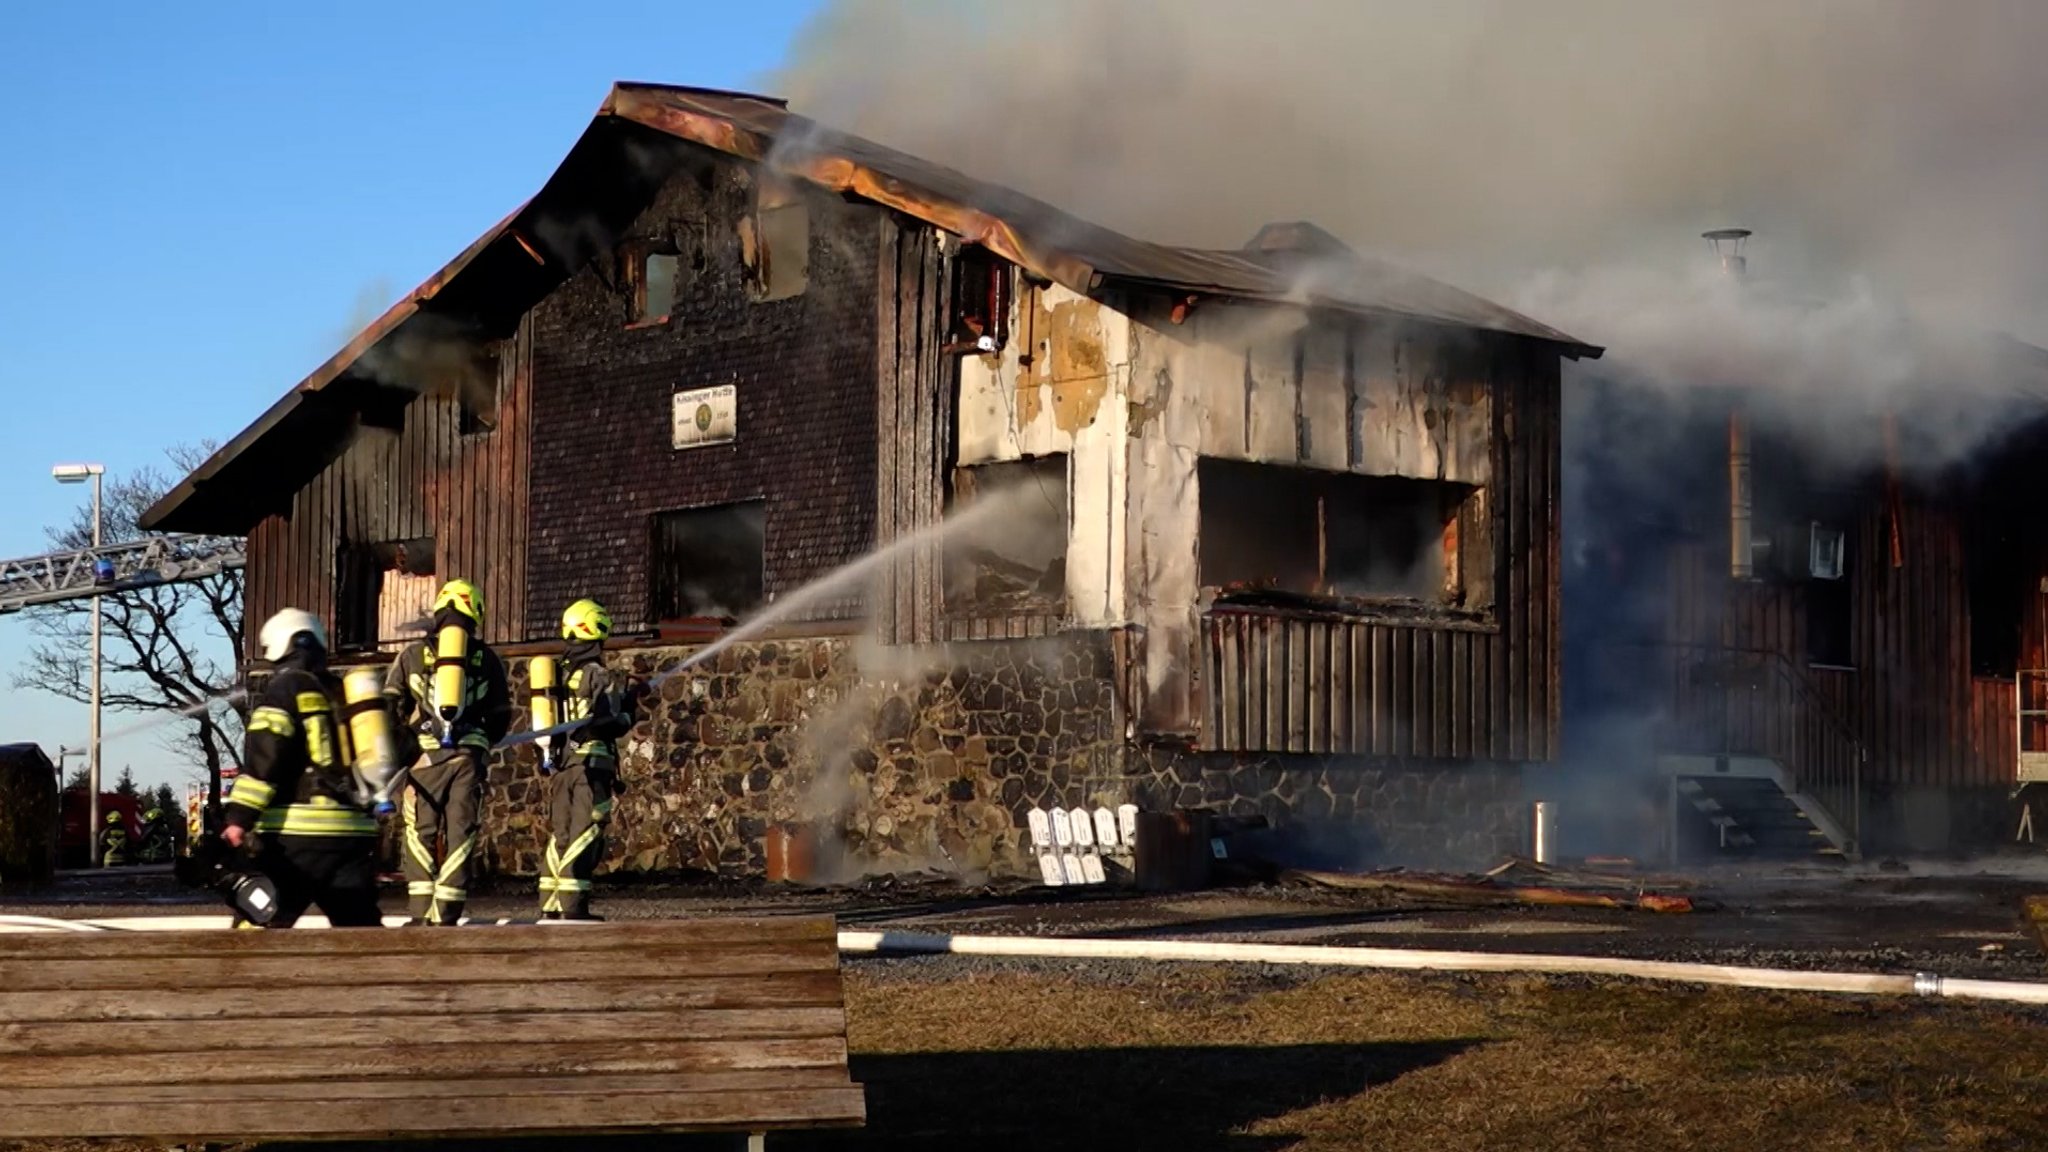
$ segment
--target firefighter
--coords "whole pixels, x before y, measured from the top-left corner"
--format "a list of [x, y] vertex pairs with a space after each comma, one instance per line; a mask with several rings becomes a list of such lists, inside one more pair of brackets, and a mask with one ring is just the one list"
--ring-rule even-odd
[[[551, 739], [543, 753], [541, 771], [549, 777], [549, 831], [539, 886], [543, 919], [598, 920], [589, 910], [592, 877], [603, 852], [602, 836], [618, 790], [618, 740], [632, 729], [633, 700], [623, 679], [614, 675], [602, 662], [603, 642], [612, 629], [608, 611], [595, 600], [583, 599], [571, 605], [562, 616], [561, 633], [566, 645], [547, 688], [535, 676], [534, 696], [555, 695], [561, 724], [579, 725]], [[536, 671], [547, 658], [536, 658]]]
[[124, 867], [128, 862], [129, 832], [125, 818], [120, 812], [109, 812], [98, 839], [102, 867]]
[[356, 796], [347, 743], [340, 721], [340, 685], [327, 667], [326, 632], [318, 618], [303, 610], [285, 609], [266, 621], [258, 635], [260, 654], [274, 668], [246, 722], [244, 764], [225, 803], [222, 839], [237, 851], [253, 847], [256, 867], [276, 887], [277, 909], [267, 928], [290, 928], [310, 906], [317, 905], [334, 928], [381, 927], [375, 861], [376, 821]]
[[480, 639], [485, 610], [481, 592], [470, 582], [457, 579], [444, 584], [433, 603], [432, 634], [424, 644], [408, 647], [392, 665], [384, 691], [396, 701], [400, 719], [420, 746], [401, 805], [401, 856], [409, 896], [410, 925], [457, 925], [465, 904], [489, 752], [510, 725], [509, 690], [501, 661]]

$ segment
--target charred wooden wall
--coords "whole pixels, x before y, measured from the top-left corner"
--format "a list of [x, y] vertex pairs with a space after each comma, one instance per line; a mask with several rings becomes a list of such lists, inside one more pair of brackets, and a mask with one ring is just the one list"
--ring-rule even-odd
[[[945, 514], [948, 476], [955, 453], [957, 362], [943, 350], [954, 265], [932, 229], [892, 217], [882, 222], [877, 260], [876, 336], [878, 396], [872, 430], [877, 453], [874, 477], [875, 543], [883, 546], [937, 525]], [[893, 643], [928, 643], [938, 638], [942, 605], [942, 557], [936, 542], [906, 548], [891, 561], [882, 577], [876, 624], [878, 634]]]
[[530, 328], [525, 326], [500, 350], [495, 411], [491, 427], [466, 434], [459, 404], [453, 399], [424, 395], [406, 406], [399, 429], [359, 426], [341, 455], [292, 496], [289, 512], [266, 516], [249, 532], [245, 621], [250, 641], [271, 613], [285, 607], [303, 608], [333, 622], [340, 553], [345, 546], [432, 538], [438, 578], [466, 577], [478, 585], [486, 600], [486, 638], [494, 643], [520, 639], [525, 631], [526, 500], [531, 452]]
[[[1997, 787], [2012, 782], [2012, 684], [2005, 680], [1981, 680], [1971, 675], [1970, 612], [1964, 518], [1955, 509], [1933, 501], [1905, 501], [1894, 520], [1883, 497], [1873, 494], [1850, 529], [1850, 656], [1847, 668], [1811, 667], [1806, 586], [1800, 583], [1730, 581], [1724, 541], [1686, 543], [1673, 549], [1668, 640], [1677, 644], [1761, 650], [1781, 654], [1856, 734], [1869, 756], [1863, 780], [1873, 786]], [[1757, 717], [1756, 724], [1796, 725], [1796, 716]]]
[[[763, 592], [775, 598], [860, 555], [873, 543], [875, 522], [876, 266], [882, 210], [805, 192], [809, 215], [808, 282], [800, 296], [758, 303], [748, 294], [738, 226], [752, 206], [749, 171], [737, 162], [707, 160], [672, 179], [630, 229], [625, 242], [669, 243], [681, 255], [677, 296], [668, 323], [631, 325], [631, 289], [615, 267], [581, 271], [534, 310], [534, 437], [526, 631], [549, 636], [561, 607], [584, 595], [606, 602], [622, 632], [648, 627], [651, 517], [658, 512], [758, 499], [767, 501]], [[679, 391], [724, 384], [737, 385], [737, 434], [734, 443], [677, 451], [671, 444], [671, 397]], [[822, 615], [850, 615], [854, 604], [820, 605]]]
[[1214, 608], [1204, 618], [1199, 645], [1204, 747], [1218, 750], [1353, 754], [1397, 757], [1540, 761], [1557, 757], [1560, 731], [1560, 369], [1556, 350], [1527, 341], [1490, 341], [1485, 374], [1492, 402], [1489, 500], [1494, 548], [1494, 605], [1488, 621], [1439, 624]]

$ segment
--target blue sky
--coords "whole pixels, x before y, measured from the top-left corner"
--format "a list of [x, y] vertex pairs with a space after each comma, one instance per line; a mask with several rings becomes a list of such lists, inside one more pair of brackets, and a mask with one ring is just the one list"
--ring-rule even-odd
[[[615, 0], [602, 5], [362, 3], [312, 10], [250, 3], [9, 6], [0, 17], [0, 492], [0, 557], [42, 552], [45, 527], [64, 517], [83, 490], [54, 485], [48, 467], [59, 460], [99, 460], [115, 473], [161, 461], [169, 445], [231, 436], [328, 355], [359, 325], [427, 276], [536, 189], [564, 155], [617, 78], [757, 89], [817, 3], [779, 0], [703, 5]], [[0, 616], [0, 742], [83, 745], [86, 710], [45, 695], [7, 690], [31, 640], [22, 618]], [[142, 781], [183, 780], [183, 769], [145, 735], [104, 747], [109, 777], [128, 762]]]

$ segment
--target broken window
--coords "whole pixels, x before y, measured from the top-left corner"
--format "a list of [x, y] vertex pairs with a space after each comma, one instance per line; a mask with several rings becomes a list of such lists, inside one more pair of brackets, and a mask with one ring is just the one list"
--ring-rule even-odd
[[671, 243], [651, 241], [635, 241], [621, 247], [621, 263], [631, 303], [630, 326], [647, 326], [664, 324], [670, 319], [679, 294], [680, 258]]
[[751, 612], [764, 601], [766, 501], [755, 501], [658, 513], [653, 517], [650, 574], [650, 619], [656, 623], [698, 619], [735, 620]]
[[1848, 668], [1853, 666], [1852, 628], [1853, 624], [1853, 602], [1850, 583], [1845, 579], [1813, 580], [1806, 585], [1807, 639], [1807, 658], [1810, 665], [1821, 667]]
[[954, 471], [949, 513], [981, 501], [1001, 498], [1009, 506], [993, 528], [948, 535], [944, 545], [943, 607], [948, 614], [986, 615], [1063, 612], [1065, 605], [1068, 510], [1067, 456], [1051, 455], [1024, 460], [960, 467]]
[[956, 261], [947, 342], [947, 351], [991, 353], [1000, 350], [1006, 342], [1012, 280], [1010, 265], [980, 246], [963, 246]]
[[2014, 532], [1980, 521], [1971, 532], [1965, 556], [1969, 626], [1969, 656], [1974, 676], [2012, 677], [2019, 671], [2023, 637], [2023, 613], [2027, 581]]
[[1198, 563], [1202, 585], [1230, 597], [1283, 593], [1364, 601], [1405, 601], [1432, 607], [1482, 610], [1492, 605], [1491, 535], [1482, 488], [1450, 482], [1368, 476], [1204, 458], [1199, 464], [1200, 518]]
[[799, 191], [779, 181], [765, 180], [756, 185], [754, 210], [739, 222], [742, 264], [746, 268], [750, 297], [759, 303], [790, 299], [803, 293], [807, 287], [810, 230], [808, 208]]
[[398, 644], [411, 635], [424, 635], [424, 621], [436, 590], [434, 543], [431, 538], [346, 545], [338, 555], [333, 645], [336, 652], [363, 652]]
[[480, 415], [478, 411], [467, 402], [458, 402], [457, 419], [457, 431], [461, 437], [473, 437], [488, 434], [492, 429], [492, 424]]

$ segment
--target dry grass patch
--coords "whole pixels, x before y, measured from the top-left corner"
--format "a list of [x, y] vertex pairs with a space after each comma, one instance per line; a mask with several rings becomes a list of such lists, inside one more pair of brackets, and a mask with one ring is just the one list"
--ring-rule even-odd
[[1156, 967], [1101, 978], [999, 970], [942, 982], [850, 971], [848, 989], [856, 1077], [868, 1084], [872, 1121], [868, 1134], [802, 1142], [805, 1146], [1022, 1147], [1057, 1138], [1061, 1116], [1085, 1117], [1089, 1134], [1137, 1147], [1205, 1148], [1544, 1149], [1979, 1149], [2048, 1147], [2048, 1034], [2038, 1016], [1959, 1004], [1837, 999], [1633, 984], [1365, 975], [1262, 975], [1218, 967]]

